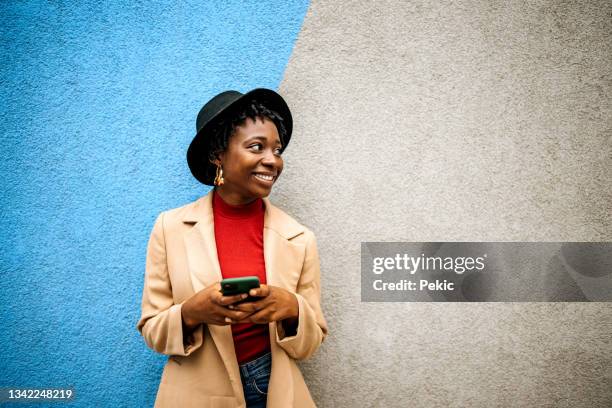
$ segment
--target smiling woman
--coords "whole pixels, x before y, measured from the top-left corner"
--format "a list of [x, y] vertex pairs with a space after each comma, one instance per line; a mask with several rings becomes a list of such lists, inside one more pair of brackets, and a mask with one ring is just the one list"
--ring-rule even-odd
[[237, 126], [226, 150], [214, 153], [216, 157], [213, 161], [219, 169], [224, 181], [216, 190], [226, 203], [234, 205], [246, 204], [258, 198], [269, 195], [273, 184], [283, 170], [282, 146], [276, 126], [273, 121], [265, 117], [247, 118], [243, 125]]
[[[256, 89], [245, 94], [234, 91], [222, 92], [203, 106], [196, 120], [197, 133], [188, 150], [187, 159], [192, 174], [202, 183], [216, 186], [209, 194], [188, 205], [161, 213], [154, 225], [148, 247], [141, 317], [137, 326], [149, 347], [158, 352], [171, 356], [164, 369], [156, 400], [156, 407], [197, 406], [230, 407], [312, 407], [314, 403], [295, 360], [308, 358], [318, 349], [327, 333], [327, 326], [320, 307], [320, 270], [316, 242], [312, 232], [269, 202], [267, 197], [283, 169], [282, 153], [290, 141], [292, 130], [292, 116], [283, 98], [275, 92], [267, 89]], [[247, 295], [222, 296], [220, 280], [224, 278], [241, 278], [255, 275], [262, 284], [249, 293], [255, 300], [245, 299]]]

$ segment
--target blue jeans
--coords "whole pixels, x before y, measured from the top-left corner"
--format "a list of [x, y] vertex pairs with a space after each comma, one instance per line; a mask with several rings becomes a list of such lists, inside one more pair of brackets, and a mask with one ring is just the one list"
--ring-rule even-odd
[[265, 408], [267, 399], [268, 386], [271, 370], [271, 364], [272, 362], [271, 353], [267, 353], [249, 362], [239, 365], [241, 377], [246, 404], [248, 408]]

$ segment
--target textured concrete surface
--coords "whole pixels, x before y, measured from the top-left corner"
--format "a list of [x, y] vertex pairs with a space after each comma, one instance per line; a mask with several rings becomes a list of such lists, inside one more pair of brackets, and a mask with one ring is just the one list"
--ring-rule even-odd
[[360, 241], [611, 241], [612, 109], [612, 6], [610, 2], [475, 2], [313, 1], [310, 6], [280, 89], [295, 112], [295, 133], [285, 157], [286, 167], [272, 198], [316, 232], [322, 258], [324, 306], [331, 334], [318, 357], [302, 366], [314, 396], [322, 407], [356, 406], [417, 407], [489, 407], [493, 406], [606, 407], [612, 406], [612, 306], [608, 303], [568, 303], [382, 304], [360, 303]]
[[2, 118], [0, 124], [1, 170], [0, 269], [2, 284], [0, 291], [0, 386], [33, 387], [74, 385], [77, 397], [68, 407], [152, 407], [165, 358], [147, 349], [135, 326], [139, 317], [146, 246], [155, 217], [163, 210], [182, 205], [207, 192], [189, 173], [185, 157], [188, 144], [195, 133], [195, 118], [204, 101], [228, 88], [244, 91], [260, 86], [277, 89], [308, 5], [305, 1], [232, 2], [220, 1], [97, 2], [93, 1], [6, 1], [0, 3], [0, 30]]
[[316, 231], [322, 257], [324, 306], [331, 332], [318, 357], [303, 365], [305, 378], [321, 407], [612, 406], [612, 312], [610, 304], [360, 304], [359, 247], [363, 240], [432, 241], [475, 240], [589, 241], [610, 240], [611, 167], [612, 7], [608, 2], [321, 2], [311, 3], [286, 72], [285, 66], [306, 10], [306, 3], [162, 2], [140, 6], [28, 1], [0, 4], [3, 112], [0, 131], [3, 156], [0, 230], [1, 386], [75, 385], [79, 398], [72, 406], [151, 406], [164, 360], [147, 349], [133, 327], [138, 316], [146, 240], [157, 212], [188, 202], [206, 191], [190, 176], [183, 156], [193, 133], [193, 118], [203, 102], [223, 88], [246, 90], [256, 86], [281, 87], [295, 114], [295, 135], [285, 157], [287, 166], [271, 199]]

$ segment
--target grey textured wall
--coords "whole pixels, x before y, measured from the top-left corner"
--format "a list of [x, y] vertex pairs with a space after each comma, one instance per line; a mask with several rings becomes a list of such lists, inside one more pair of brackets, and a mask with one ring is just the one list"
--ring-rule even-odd
[[312, 1], [280, 89], [295, 111], [295, 135], [286, 154], [286, 170], [272, 198], [316, 232], [322, 258], [324, 307], [332, 333], [316, 358], [302, 366], [313, 394], [322, 407], [351, 406], [428, 407], [465, 406], [612, 406], [612, 306], [608, 303], [570, 303], [376, 304], [360, 302], [360, 241], [611, 241], [611, 177], [612, 6], [609, 1], [569, 2], [391, 2]]

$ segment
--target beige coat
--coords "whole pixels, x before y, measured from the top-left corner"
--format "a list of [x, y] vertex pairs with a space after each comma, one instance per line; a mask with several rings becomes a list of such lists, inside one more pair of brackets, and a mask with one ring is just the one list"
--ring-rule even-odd
[[[230, 326], [200, 325], [184, 342], [182, 330], [181, 311], [182, 303], [195, 293], [222, 279], [217, 256], [214, 233], [211, 190], [209, 194], [185, 206], [161, 213], [155, 223], [148, 245], [141, 317], [137, 325], [148, 346], [158, 352], [170, 356], [164, 368], [154, 407], [246, 407]], [[315, 238], [312, 232], [264, 199], [265, 207], [263, 239], [267, 284], [284, 288], [296, 294], [299, 306], [298, 330], [296, 336], [286, 337], [274, 322], [269, 324], [272, 364], [268, 395], [268, 407], [313, 407], [314, 403], [295, 360], [307, 359], [318, 349], [327, 333], [327, 326], [320, 307], [320, 274], [318, 253]]]

